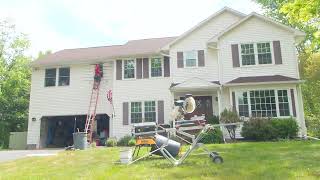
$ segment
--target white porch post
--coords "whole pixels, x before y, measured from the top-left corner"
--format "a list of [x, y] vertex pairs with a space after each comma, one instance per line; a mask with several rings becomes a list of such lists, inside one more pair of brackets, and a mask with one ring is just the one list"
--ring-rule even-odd
[[219, 117], [222, 111], [223, 111], [223, 106], [222, 108], [223, 104], [222, 106], [223, 98], [222, 91], [222, 87], [220, 87], [217, 92], [218, 94], [218, 107]]
[[297, 104], [299, 108], [297, 116], [300, 122], [299, 121], [300, 128], [300, 132], [302, 137], [305, 137], [307, 134], [307, 129], [305, 123], [304, 110], [302, 94], [301, 86], [299, 83], [296, 87], [296, 90], [297, 94], [296, 98], [298, 103], [295, 104]]

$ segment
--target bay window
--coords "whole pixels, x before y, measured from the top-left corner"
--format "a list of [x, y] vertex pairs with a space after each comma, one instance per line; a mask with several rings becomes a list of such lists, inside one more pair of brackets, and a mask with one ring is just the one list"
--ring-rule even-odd
[[238, 106], [238, 111], [240, 116], [241, 116], [250, 117], [248, 116], [257, 117], [273, 117], [290, 116], [290, 114], [288, 94], [287, 90], [248, 90], [250, 91], [246, 91], [238, 93], [238, 102], [237, 100]]

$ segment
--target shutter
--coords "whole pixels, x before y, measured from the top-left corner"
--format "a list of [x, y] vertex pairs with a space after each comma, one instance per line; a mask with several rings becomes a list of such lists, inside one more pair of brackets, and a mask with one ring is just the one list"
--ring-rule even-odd
[[232, 109], [235, 113], [236, 111], [236, 103], [235, 92], [232, 92]]
[[141, 79], [142, 77], [142, 58], [137, 58], [136, 61], [136, 75], [137, 79]]
[[143, 58], [143, 78], [149, 78], [149, 59], [147, 58]]
[[179, 68], [183, 68], [184, 67], [183, 56], [183, 52], [177, 52], [177, 67]]
[[296, 117], [296, 110], [295, 99], [294, 90], [292, 89], [290, 89], [291, 98], [292, 108], [293, 113], [293, 117]]
[[281, 50], [280, 41], [273, 41], [273, 46], [274, 56], [275, 64], [282, 64], [282, 59]]
[[164, 101], [163, 100], [159, 100], [158, 103], [158, 124], [164, 124]]
[[123, 125], [129, 125], [129, 109], [128, 102], [123, 102]]
[[205, 63], [204, 50], [198, 50], [198, 66], [201, 67], [205, 66]]
[[164, 77], [170, 77], [170, 58], [168, 56], [164, 56], [164, 63], [163, 61], [164, 65], [163, 64], [164, 67]]
[[231, 45], [232, 55], [233, 67], [240, 67], [239, 53], [238, 44], [233, 44]]
[[122, 60], [116, 60], [116, 80], [122, 80]]

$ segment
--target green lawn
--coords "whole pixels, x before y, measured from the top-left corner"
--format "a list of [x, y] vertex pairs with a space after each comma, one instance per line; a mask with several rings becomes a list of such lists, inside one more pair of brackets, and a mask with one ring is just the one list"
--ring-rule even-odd
[[129, 166], [118, 164], [117, 161], [119, 157], [118, 148], [99, 148], [82, 151], [75, 151], [62, 152], [58, 156], [44, 157], [33, 157], [0, 164], [0, 179], [129, 179], [160, 179], [320, 179], [320, 142], [312, 141], [290, 141], [288, 142], [276, 142], [244, 143], [209, 145], [209, 149], [218, 151], [223, 156], [225, 163], [218, 165], [213, 163], [210, 158], [197, 152], [189, 158], [180, 166], [174, 167], [167, 161], [158, 157], [153, 157]]

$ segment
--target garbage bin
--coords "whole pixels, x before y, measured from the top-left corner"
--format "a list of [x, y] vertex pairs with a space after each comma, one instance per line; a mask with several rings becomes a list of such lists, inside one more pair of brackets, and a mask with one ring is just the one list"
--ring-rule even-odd
[[75, 132], [77, 133], [73, 133], [73, 136], [74, 148], [77, 149], [83, 150], [87, 148], [88, 143], [87, 142], [87, 133], [83, 132]]

